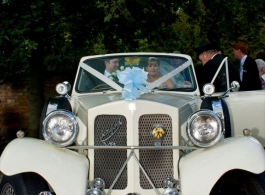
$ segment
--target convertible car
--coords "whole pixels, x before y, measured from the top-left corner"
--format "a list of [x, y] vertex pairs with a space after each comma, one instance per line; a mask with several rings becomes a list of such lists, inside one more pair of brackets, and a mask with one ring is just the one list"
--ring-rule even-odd
[[[39, 139], [24, 136], [24, 132], [18, 131], [17, 137], [7, 145], [0, 159], [0, 170], [3, 175], [0, 185], [1, 195], [74, 195], [204, 195], [208, 194], [217, 195], [237, 194], [246, 195], [258, 195], [265, 194], [265, 155], [264, 151], [265, 141], [265, 90], [255, 91], [239, 91], [240, 85], [234, 81], [228, 81], [227, 59], [225, 58], [211, 81], [203, 87], [203, 94], [200, 93], [191, 57], [183, 54], [163, 53], [117, 53], [82, 57], [79, 63], [74, 83], [63, 81], [55, 86], [58, 96], [47, 99], [42, 112]], [[222, 90], [216, 90], [214, 84], [221, 81]]]

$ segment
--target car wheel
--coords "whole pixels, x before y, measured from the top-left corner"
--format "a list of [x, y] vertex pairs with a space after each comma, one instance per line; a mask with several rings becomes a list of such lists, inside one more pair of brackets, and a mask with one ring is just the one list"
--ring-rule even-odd
[[234, 195], [238, 194], [243, 195], [265, 195], [265, 188], [264, 171], [262, 174], [258, 174], [258, 175], [243, 171], [237, 170], [239, 171], [232, 171], [225, 174], [220, 178], [213, 188], [210, 194], [211, 195]]
[[50, 98], [46, 101], [42, 110], [41, 118], [40, 122], [39, 135], [39, 139], [45, 140], [44, 139], [42, 132], [43, 122], [47, 115], [52, 111], [59, 109], [63, 109], [67, 110], [72, 111], [71, 105], [66, 97], [53, 97], [51, 98]]
[[11, 176], [6, 176], [4, 175], [1, 181], [0, 188], [1, 192], [0, 195], [39, 195], [40, 192], [45, 191], [49, 191], [49, 187], [47, 183], [40, 175], [33, 173], [22, 173], [24, 174], [19, 174]]

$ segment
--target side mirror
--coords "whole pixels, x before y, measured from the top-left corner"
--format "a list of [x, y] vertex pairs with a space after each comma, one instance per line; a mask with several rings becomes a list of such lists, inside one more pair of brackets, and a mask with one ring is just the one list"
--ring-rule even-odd
[[239, 91], [240, 85], [237, 81], [233, 81], [231, 84], [231, 90], [233, 91], [237, 91], [235, 92]]
[[230, 90], [235, 91], [233, 92], [237, 91], [236, 92], [239, 90], [240, 86], [240, 84], [236, 81], [232, 81], [234, 82], [231, 82], [230, 88], [225, 92], [221, 95], [221, 97], [225, 97]]
[[[209, 83], [205, 84], [203, 87], [203, 91], [205, 95], [206, 96], [210, 96], [215, 92], [215, 88], [213, 84]], [[239, 91], [240, 85], [237, 81], [232, 81], [234, 82], [231, 82], [230, 88], [225, 92], [221, 95], [221, 97], [225, 97], [227, 93], [231, 90], [234, 92], [235, 92]]]

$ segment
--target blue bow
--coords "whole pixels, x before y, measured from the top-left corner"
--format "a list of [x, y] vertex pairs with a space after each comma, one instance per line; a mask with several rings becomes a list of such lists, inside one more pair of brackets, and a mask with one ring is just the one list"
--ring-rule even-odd
[[144, 70], [137, 67], [133, 67], [132, 69], [128, 67], [123, 71], [119, 72], [117, 75], [118, 78], [120, 83], [124, 84], [124, 87], [122, 91], [122, 97], [126, 99], [124, 100], [133, 100], [140, 97], [141, 94], [146, 93], [148, 92], [147, 88], [148, 84], [147, 81], [147, 77], [148, 73], [144, 71]]

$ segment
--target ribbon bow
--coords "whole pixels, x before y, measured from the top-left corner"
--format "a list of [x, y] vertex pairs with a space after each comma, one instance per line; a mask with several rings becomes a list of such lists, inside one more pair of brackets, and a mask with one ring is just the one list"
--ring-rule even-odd
[[118, 78], [120, 83], [124, 84], [124, 88], [122, 90], [122, 97], [126, 99], [124, 100], [133, 100], [140, 97], [143, 93], [147, 93], [148, 92], [147, 87], [148, 86], [147, 79], [147, 75], [148, 73], [144, 71], [144, 70], [137, 67], [133, 67], [132, 69], [128, 67], [123, 71], [119, 72], [117, 75]]

